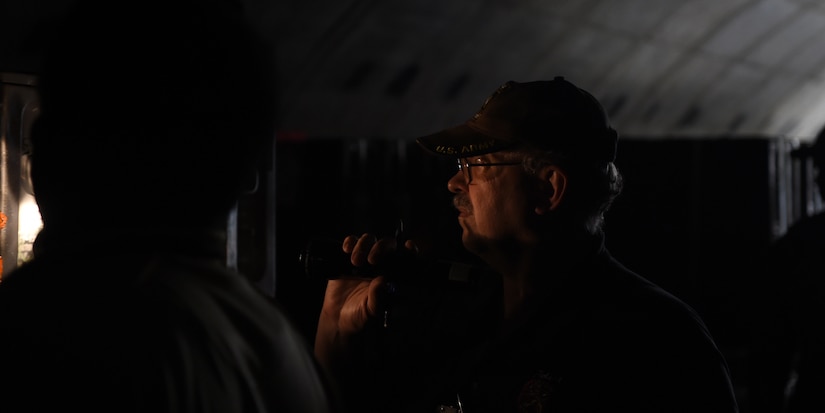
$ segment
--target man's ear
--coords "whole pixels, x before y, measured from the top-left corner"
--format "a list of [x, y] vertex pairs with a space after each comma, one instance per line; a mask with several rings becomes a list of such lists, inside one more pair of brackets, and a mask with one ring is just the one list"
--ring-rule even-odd
[[260, 176], [261, 172], [257, 169], [253, 168], [247, 168], [244, 172], [242, 176], [241, 187], [242, 194], [247, 195], [253, 194], [257, 192], [259, 188], [260, 184]]
[[566, 192], [567, 178], [566, 173], [561, 169], [554, 165], [546, 165], [539, 171], [538, 176], [541, 181], [542, 192], [540, 204], [536, 206], [536, 213], [542, 215], [549, 211], [557, 209], [563, 200]]

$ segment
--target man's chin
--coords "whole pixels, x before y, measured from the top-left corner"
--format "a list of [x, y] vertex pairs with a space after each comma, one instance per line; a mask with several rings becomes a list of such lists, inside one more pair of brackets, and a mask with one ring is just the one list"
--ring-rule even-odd
[[483, 239], [469, 232], [465, 228], [462, 238], [462, 243], [465, 249], [470, 252], [476, 255], [480, 255], [481, 254], [488, 249], [487, 244]]

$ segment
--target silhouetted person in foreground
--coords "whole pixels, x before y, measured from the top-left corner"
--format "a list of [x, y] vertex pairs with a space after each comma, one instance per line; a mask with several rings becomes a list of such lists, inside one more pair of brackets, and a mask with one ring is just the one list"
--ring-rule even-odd
[[[795, 223], [770, 246], [762, 267], [765, 271], [755, 277], [749, 310], [753, 321], [752, 330], [749, 389], [751, 410], [756, 413], [809, 413], [825, 411], [825, 212], [821, 212], [805, 217]], [[812, 160], [815, 173], [815, 182], [820, 195], [825, 194], [825, 128], [812, 144], [797, 151], [794, 155]]]
[[267, 160], [275, 125], [275, 95], [269, 49], [245, 23], [239, 5], [219, 0], [179, 1], [121, 1], [82, 1], [52, 27], [39, 80], [41, 112], [32, 133], [31, 176], [44, 227], [36, 240], [34, 258], [4, 278], [0, 286], [0, 412], [328, 412], [324, 382], [307, 345], [274, 301], [246, 278], [225, 266], [227, 214]]
[[[547, 81], [507, 82], [492, 94], [477, 113], [464, 124], [417, 139], [422, 148], [456, 162], [458, 169], [447, 183], [461, 228], [463, 246], [484, 261], [497, 276], [479, 278], [477, 290], [453, 296], [466, 300], [471, 308], [442, 297], [452, 295], [435, 282], [410, 290], [389, 271], [372, 280], [336, 279], [328, 281], [315, 344], [316, 357], [335, 376], [352, 412], [636, 412], [734, 413], [738, 410], [726, 362], [698, 314], [685, 303], [617, 262], [604, 246], [604, 215], [622, 189], [622, 177], [615, 165], [617, 136], [599, 102], [589, 93], [560, 77]], [[382, 265], [399, 247], [415, 250], [414, 239], [397, 246], [397, 239], [364, 234], [345, 237], [341, 246], [355, 266]], [[399, 291], [403, 291], [401, 303], [416, 303], [404, 295], [421, 293], [424, 305], [403, 309], [398, 304]], [[442, 306], [465, 312], [459, 316], [441, 310]]]

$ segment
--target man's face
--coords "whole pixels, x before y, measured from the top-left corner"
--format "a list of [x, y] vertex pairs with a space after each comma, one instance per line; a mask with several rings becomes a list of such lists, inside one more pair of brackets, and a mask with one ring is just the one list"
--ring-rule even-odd
[[529, 221], [533, 215], [535, 205], [529, 201], [535, 193], [536, 181], [535, 177], [525, 172], [520, 159], [508, 154], [499, 152], [468, 158], [459, 158], [459, 170], [448, 182], [448, 189], [454, 193], [454, 205], [459, 212], [458, 220], [463, 230], [462, 240], [465, 247], [471, 252], [481, 255], [493, 248], [518, 245], [526, 240], [530, 233]]

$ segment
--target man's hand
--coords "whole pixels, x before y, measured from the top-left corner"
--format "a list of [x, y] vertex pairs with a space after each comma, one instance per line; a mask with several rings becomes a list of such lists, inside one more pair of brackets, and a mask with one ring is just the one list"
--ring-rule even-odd
[[[358, 350], [358, 338], [372, 325], [380, 326], [388, 297], [386, 293], [387, 283], [384, 275], [380, 274], [376, 278], [365, 280], [339, 279], [328, 280], [322, 309], [319, 319], [315, 343], [315, 354], [321, 364], [331, 371], [341, 370], [341, 364], [347, 360], [351, 361], [354, 352]], [[360, 236], [348, 235], [341, 244], [344, 252], [350, 254], [352, 264], [357, 267], [381, 265], [392, 258], [398, 246], [395, 238], [378, 238], [371, 234], [366, 233]], [[405, 248], [415, 251], [415, 244], [411, 241], [406, 241]]]

